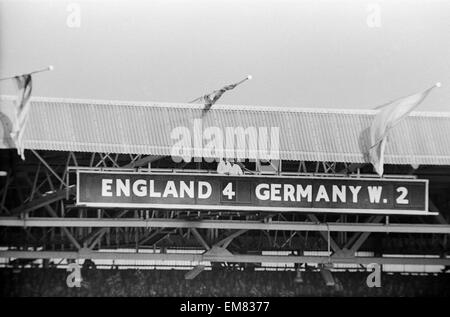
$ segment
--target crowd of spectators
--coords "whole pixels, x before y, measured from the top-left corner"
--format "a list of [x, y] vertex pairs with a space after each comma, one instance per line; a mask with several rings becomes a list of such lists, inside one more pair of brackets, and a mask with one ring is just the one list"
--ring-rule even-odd
[[284, 297], [301, 296], [431, 296], [450, 297], [450, 274], [408, 275], [383, 273], [381, 279], [381, 288], [369, 288], [366, 284], [367, 272], [334, 272], [333, 276], [336, 283], [332, 286], [327, 286], [319, 272], [312, 271], [302, 272], [302, 282], [296, 281], [296, 272], [290, 271], [203, 271], [195, 278], [189, 281], [184, 278], [186, 271], [178, 270], [94, 269], [83, 269], [81, 287], [69, 288], [66, 283], [66, 279], [69, 273], [61, 269], [49, 269], [35, 268], [31, 269], [0, 269], [0, 275], [1, 295], [5, 297], [16, 296], [183, 296], [191, 297], [202, 296], [280, 296]]

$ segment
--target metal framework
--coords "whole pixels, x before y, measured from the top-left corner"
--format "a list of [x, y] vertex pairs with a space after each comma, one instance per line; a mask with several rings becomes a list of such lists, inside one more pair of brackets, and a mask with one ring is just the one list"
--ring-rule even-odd
[[[365, 265], [370, 263], [389, 264], [423, 264], [450, 265], [448, 238], [450, 227], [448, 223], [448, 210], [441, 210], [434, 204], [430, 204], [430, 211], [437, 212], [439, 216], [415, 217], [371, 215], [290, 214], [264, 212], [137, 209], [122, 209], [80, 208], [73, 205], [74, 188], [71, 167], [105, 169], [162, 169], [177, 172], [191, 170], [208, 172], [215, 169], [212, 163], [182, 163], [176, 164], [162, 156], [152, 156], [105, 153], [44, 152], [30, 151], [25, 162], [13, 158], [7, 170], [7, 176], [0, 178], [0, 257], [8, 259], [52, 259], [56, 258], [75, 259], [124, 259], [178, 261], [232, 263], [349, 263]], [[291, 174], [330, 176], [334, 175], [358, 177], [367, 171], [364, 164], [348, 164], [340, 162], [285, 162], [277, 161], [263, 167], [259, 163], [243, 162], [246, 173]], [[424, 177], [436, 180], [434, 188], [438, 192], [448, 190], [450, 182], [450, 170], [437, 171], [424, 169]], [[391, 166], [389, 172], [397, 177], [417, 177], [417, 172], [406, 166]], [[200, 248], [205, 250], [203, 254], [176, 254], [164, 253], [169, 249]], [[380, 256], [384, 253], [427, 254], [434, 257], [390, 257]], [[289, 256], [275, 255], [271, 256], [261, 255], [262, 250], [292, 252]], [[329, 256], [303, 256], [303, 251], [329, 251]], [[374, 251], [375, 257], [357, 257], [356, 253], [362, 250]], [[135, 253], [104, 251], [125, 248], [135, 249]], [[142, 252], [149, 249], [155, 253]], [[436, 204], [445, 207], [445, 202]]]

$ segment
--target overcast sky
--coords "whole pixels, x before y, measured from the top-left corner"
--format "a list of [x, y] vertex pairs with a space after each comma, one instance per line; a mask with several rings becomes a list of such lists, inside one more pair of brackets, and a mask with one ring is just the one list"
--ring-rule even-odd
[[[238, 80], [249, 74], [253, 75], [253, 80], [224, 95], [219, 103], [276, 106], [367, 109], [399, 97], [421, 91], [441, 80], [443, 87], [434, 91], [417, 110], [450, 111], [450, 0], [330, 1], [221, 0], [81, 1], [16, 1], [0, 0], [0, 77], [53, 65], [56, 70], [34, 76], [34, 95], [51, 97], [172, 102], [187, 102], [205, 93]], [[12, 92], [12, 84], [1, 82], [0, 93], [7, 94]], [[76, 12], [80, 8], [79, 20]]]

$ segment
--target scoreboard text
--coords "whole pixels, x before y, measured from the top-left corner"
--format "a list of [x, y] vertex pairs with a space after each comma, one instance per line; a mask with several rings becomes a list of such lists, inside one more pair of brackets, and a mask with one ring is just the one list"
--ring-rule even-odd
[[77, 205], [96, 207], [185, 209], [204, 210], [225, 210], [291, 212], [329, 212], [352, 213], [409, 214], [428, 214], [428, 181], [416, 179], [387, 179], [332, 177], [277, 176], [256, 175], [230, 176], [211, 174], [114, 172], [89, 171], [77, 170]]

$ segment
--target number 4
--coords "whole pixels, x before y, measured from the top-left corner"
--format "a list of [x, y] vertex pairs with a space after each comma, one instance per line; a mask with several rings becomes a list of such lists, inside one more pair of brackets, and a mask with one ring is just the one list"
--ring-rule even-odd
[[235, 195], [235, 193], [232, 188], [232, 182], [229, 182], [222, 192], [224, 196], [227, 196], [229, 200], [233, 199], [233, 198]]

